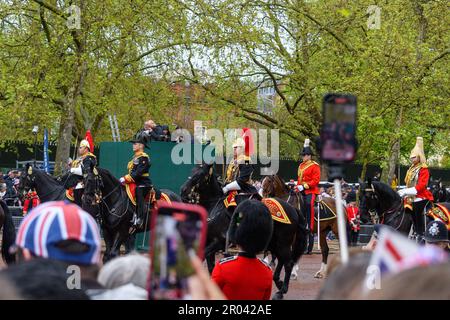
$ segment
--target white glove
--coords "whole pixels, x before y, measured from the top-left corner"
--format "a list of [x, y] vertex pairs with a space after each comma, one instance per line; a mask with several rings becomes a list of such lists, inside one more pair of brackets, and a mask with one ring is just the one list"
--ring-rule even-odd
[[398, 194], [401, 196], [399, 197], [408, 196], [415, 196], [417, 193], [417, 191], [415, 187], [410, 187], [412, 188], [406, 188], [398, 191]]
[[225, 194], [229, 191], [228, 190], [226, 185], [224, 188], [223, 186], [223, 190], [222, 188], [224, 194]]
[[83, 175], [81, 167], [74, 167], [76, 168], [72, 168], [71, 167], [70, 172], [73, 174], [81, 176]]
[[124, 184], [125, 182], [125, 178], [123, 177], [122, 176], [119, 180], [121, 184]]
[[299, 192], [303, 191], [304, 190], [304, 186], [302, 185], [298, 185], [297, 188]]

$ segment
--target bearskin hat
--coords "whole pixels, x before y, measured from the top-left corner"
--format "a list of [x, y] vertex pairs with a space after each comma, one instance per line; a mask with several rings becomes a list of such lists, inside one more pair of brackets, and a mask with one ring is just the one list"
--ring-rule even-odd
[[310, 143], [310, 139], [305, 139], [304, 146], [301, 154], [302, 156], [305, 155], [313, 155], [312, 148], [311, 150]]
[[247, 253], [254, 255], [266, 249], [272, 236], [273, 228], [273, 221], [269, 210], [262, 202], [255, 200], [245, 200], [237, 206], [233, 215], [228, 233], [230, 242], [238, 245]]

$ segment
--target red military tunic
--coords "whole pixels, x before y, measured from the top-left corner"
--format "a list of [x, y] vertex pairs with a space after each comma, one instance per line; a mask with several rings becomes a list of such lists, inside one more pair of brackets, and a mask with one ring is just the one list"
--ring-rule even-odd
[[212, 280], [215, 281], [225, 295], [230, 300], [268, 300], [271, 298], [272, 282], [272, 272], [269, 266], [259, 258], [252, 258], [246, 257], [241, 253], [239, 255], [223, 259], [215, 266], [212, 275]]
[[414, 198], [420, 198], [423, 200], [428, 200], [433, 201], [433, 196], [431, 192], [427, 188], [429, 180], [429, 173], [428, 166], [424, 163], [422, 164], [414, 165], [410, 167], [405, 178], [405, 182], [408, 187], [414, 187], [418, 191]]
[[304, 193], [307, 194], [319, 194], [319, 187], [318, 187], [320, 180], [320, 165], [312, 160], [310, 160], [301, 163], [298, 169], [298, 180], [297, 185], [301, 185], [305, 188]]
[[359, 208], [354, 206], [348, 206], [346, 207], [347, 217], [349, 222], [352, 230], [355, 231], [359, 231], [360, 229], [360, 221]]

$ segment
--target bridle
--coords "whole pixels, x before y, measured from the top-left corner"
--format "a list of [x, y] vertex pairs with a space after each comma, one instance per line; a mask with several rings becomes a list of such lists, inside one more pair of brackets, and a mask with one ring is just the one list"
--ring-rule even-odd
[[[403, 223], [405, 212], [402, 201], [400, 201], [398, 205], [395, 204], [390, 208], [384, 211], [380, 214], [373, 208], [366, 208], [371, 218], [373, 223], [378, 222], [382, 224], [390, 225], [389, 223], [393, 221], [397, 217], [401, 214], [402, 216], [400, 223], [395, 227], [392, 227], [397, 231]], [[363, 191], [365, 191], [365, 197], [369, 196], [371, 200], [379, 202], [379, 197], [373, 186], [371, 188], [367, 188]], [[386, 215], [391, 215], [386, 222], [385, 220]], [[367, 206], [366, 202], [366, 198], [364, 205]], [[379, 221], [381, 216], [381, 222]]]
[[[23, 185], [24, 191], [28, 191], [31, 189], [36, 186], [35, 180], [36, 178], [36, 174], [34, 173], [29, 174], [27, 172], [24, 178], [25, 179], [31, 184], [28, 186]], [[44, 194], [41, 194], [39, 197], [42, 199], [56, 192], [58, 190], [55, 188]], [[73, 174], [69, 173], [63, 184], [63, 187], [65, 184], [71, 176]], [[30, 177], [31, 175], [31, 179]]]

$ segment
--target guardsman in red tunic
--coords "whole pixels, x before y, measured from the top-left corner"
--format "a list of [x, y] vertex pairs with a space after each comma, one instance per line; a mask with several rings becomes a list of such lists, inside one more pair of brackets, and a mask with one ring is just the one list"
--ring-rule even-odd
[[309, 233], [309, 237], [307, 254], [311, 254], [313, 248], [314, 242], [313, 229], [314, 231], [314, 205], [317, 193], [319, 195], [319, 186], [321, 172], [320, 171], [320, 165], [314, 161], [310, 160], [313, 154], [310, 145], [310, 139], [305, 139], [304, 147], [302, 153], [303, 160], [298, 169], [297, 191], [302, 193], [305, 205], [305, 210], [304, 214], [308, 225]]
[[245, 200], [237, 206], [230, 225], [229, 238], [232, 243], [237, 245], [240, 251], [238, 255], [222, 259], [215, 267], [212, 273], [212, 278], [218, 285], [227, 298], [231, 300], [269, 300], [271, 296], [273, 274], [269, 266], [255, 255], [265, 250], [270, 240], [273, 229], [273, 224], [271, 215], [267, 207], [259, 201], [253, 200]]
[[25, 199], [23, 207], [23, 216], [24, 216], [29, 213], [32, 209], [36, 207], [40, 204], [40, 200], [35, 190], [33, 190], [35, 189], [31, 190], [25, 195]]
[[417, 137], [416, 144], [411, 152], [410, 157], [412, 164], [407, 173], [405, 178], [406, 188], [401, 190], [398, 192], [401, 197], [405, 197], [404, 201], [407, 212], [411, 213], [415, 232], [419, 242], [422, 242], [426, 224], [425, 221], [425, 210], [428, 205], [430, 205], [433, 200], [433, 195], [427, 188], [429, 180], [429, 172], [423, 147], [423, 137]]

